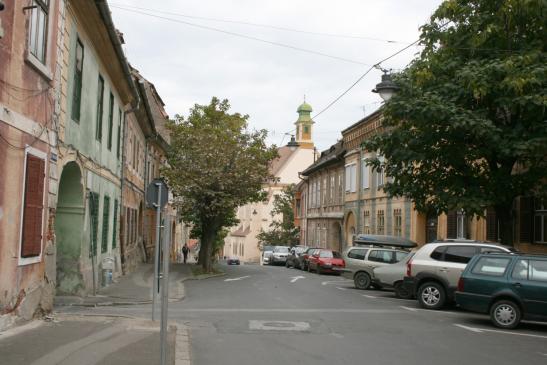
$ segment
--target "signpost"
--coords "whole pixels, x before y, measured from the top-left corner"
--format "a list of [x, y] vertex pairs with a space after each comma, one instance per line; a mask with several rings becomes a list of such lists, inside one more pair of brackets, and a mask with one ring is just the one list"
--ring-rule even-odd
[[[165, 365], [166, 361], [167, 347], [167, 325], [168, 311], [169, 259], [171, 235], [171, 221], [170, 217], [164, 218], [164, 223], [162, 227], [161, 222], [161, 213], [168, 201], [168, 187], [162, 179], [155, 179], [147, 186], [146, 199], [148, 206], [156, 208], [156, 233], [154, 277], [152, 299], [152, 320], [155, 319], [156, 298], [159, 293], [161, 283], [161, 328], [160, 333], [161, 355], [161, 364]], [[161, 252], [163, 252], [163, 259], [161, 263], [162, 275], [160, 284], [160, 264]], [[162, 244], [160, 247], [160, 229], [164, 229], [162, 236]]]

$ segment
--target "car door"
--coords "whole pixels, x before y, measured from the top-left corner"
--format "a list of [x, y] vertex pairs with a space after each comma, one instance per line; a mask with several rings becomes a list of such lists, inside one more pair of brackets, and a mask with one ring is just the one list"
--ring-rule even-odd
[[456, 288], [458, 281], [467, 264], [474, 255], [478, 253], [478, 250], [476, 246], [467, 245], [465, 246], [451, 245], [446, 248], [442, 262], [439, 263], [436, 270], [436, 274], [447, 283], [449, 287], [453, 289]]
[[511, 278], [511, 283], [514, 291], [519, 294], [523, 303], [525, 313], [533, 315], [547, 316], [547, 259], [533, 258], [528, 259], [519, 259], [515, 265]]
[[346, 269], [347, 269], [353, 272], [357, 271], [363, 267], [365, 262], [365, 258], [369, 249], [363, 248], [352, 248], [347, 252], [345, 260], [346, 265]]

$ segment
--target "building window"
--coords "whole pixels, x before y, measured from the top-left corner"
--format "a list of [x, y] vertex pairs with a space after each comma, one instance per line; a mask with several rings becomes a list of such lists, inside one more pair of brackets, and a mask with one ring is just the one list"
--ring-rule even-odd
[[339, 175], [338, 176], [338, 193], [337, 191], [338, 197], [337, 195], [338, 200], [338, 204], [341, 204], [343, 200], [343, 171], [340, 171]]
[[364, 212], [364, 233], [367, 234], [371, 234], [370, 223], [370, 210], [369, 212], [368, 210]]
[[336, 203], [336, 199], [335, 192], [336, 192], [335, 187], [335, 174], [331, 174], [330, 178], [330, 182], [329, 191], [330, 191], [329, 196], [329, 203], [332, 205]]
[[109, 104], [109, 114], [108, 137], [107, 146], [108, 150], [111, 150], [112, 146], [112, 142], [113, 124], [114, 103], [114, 98], [112, 93], [110, 93]]
[[534, 242], [541, 243], [547, 243], [547, 206], [544, 202], [536, 201], [534, 213]]
[[376, 169], [377, 175], [377, 187], [379, 188], [383, 186], [384, 184], [384, 173], [383, 168], [378, 168]]
[[100, 141], [101, 141], [102, 137], [102, 127], [104, 96], [104, 80], [101, 75], [99, 75], [98, 80], [98, 87], [97, 106], [96, 129], [96, 139]]
[[83, 73], [84, 49], [82, 42], [77, 38], [75, 57], [74, 71], [73, 84], [73, 88], [72, 105], [71, 116], [73, 120], [79, 122], [80, 118], [81, 96]]
[[35, 151], [31, 148], [27, 148], [25, 162], [24, 187], [21, 222], [20, 245], [20, 264], [27, 264], [39, 262], [42, 250], [42, 239], [44, 203], [45, 163], [46, 154], [40, 151]]
[[94, 192], [90, 192], [89, 195], [90, 217], [91, 223], [91, 238], [90, 257], [96, 256], [97, 252], [98, 228], [99, 199], [99, 194]]
[[377, 213], [377, 234], [382, 235], [383, 235], [385, 231], [384, 230], [384, 212], [383, 210], [379, 210]]
[[112, 243], [112, 248], [116, 248], [117, 244], [117, 236], [116, 238], [117, 232], [117, 228], [118, 208], [118, 201], [116, 198], [114, 201], [113, 224], [113, 228]]
[[117, 138], [117, 158], [121, 157], [120, 156], [121, 135], [122, 117], [122, 113], [121, 109], [118, 110], [119, 116], [119, 120]]
[[29, 52], [44, 65], [46, 63], [47, 37], [48, 22], [49, 0], [34, 0], [32, 3], [32, 7], [30, 17], [29, 42]]
[[394, 217], [394, 235], [397, 236], [402, 236], [402, 214], [401, 209], [394, 209], [393, 213]]
[[453, 210], [448, 212], [447, 213], [447, 238], [452, 239], [461, 239], [467, 237], [467, 223], [465, 214], [463, 210], [459, 210], [457, 211]]
[[366, 159], [363, 159], [362, 164], [362, 189], [367, 189], [369, 188], [370, 178], [370, 167], [366, 165]]
[[345, 185], [346, 189], [346, 193], [351, 193], [356, 191], [356, 164], [346, 165], [346, 181]]
[[104, 196], [103, 207], [103, 214], [102, 233], [101, 252], [103, 253], [107, 252], [108, 248], [108, 244], [109, 212], [109, 207], [110, 199], [108, 196]]
[[327, 182], [327, 178], [325, 175], [322, 180], [322, 185], [321, 190], [322, 188], [322, 205], [325, 206], [327, 205], [327, 195], [328, 191]]

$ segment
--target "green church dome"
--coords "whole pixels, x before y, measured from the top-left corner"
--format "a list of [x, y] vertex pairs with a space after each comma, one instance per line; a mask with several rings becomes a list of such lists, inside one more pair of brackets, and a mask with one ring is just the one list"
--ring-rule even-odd
[[313, 109], [312, 108], [308, 103], [304, 102], [298, 107], [297, 112], [299, 113], [303, 112], [307, 112], [311, 113]]

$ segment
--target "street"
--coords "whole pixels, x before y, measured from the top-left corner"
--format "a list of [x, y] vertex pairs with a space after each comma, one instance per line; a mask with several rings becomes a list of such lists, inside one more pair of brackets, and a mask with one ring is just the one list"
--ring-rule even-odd
[[[319, 275], [283, 267], [244, 265], [240, 266], [222, 266], [228, 275], [209, 279], [185, 281], [186, 300], [170, 303], [169, 319], [189, 326], [192, 363], [197, 365], [226, 364], [250, 365], [259, 363], [264, 364], [396, 364], [402, 361], [406, 364], [466, 364], [539, 364], [547, 362], [547, 324], [524, 323], [515, 331], [501, 331], [492, 326], [486, 316], [469, 313], [453, 308], [442, 311], [426, 311], [418, 308], [415, 301], [396, 299], [392, 292], [374, 290], [362, 291], [354, 289], [351, 281], [332, 275]], [[83, 308], [65, 307], [63, 312], [74, 313], [131, 315], [145, 318], [150, 316], [150, 305], [140, 306]]]

